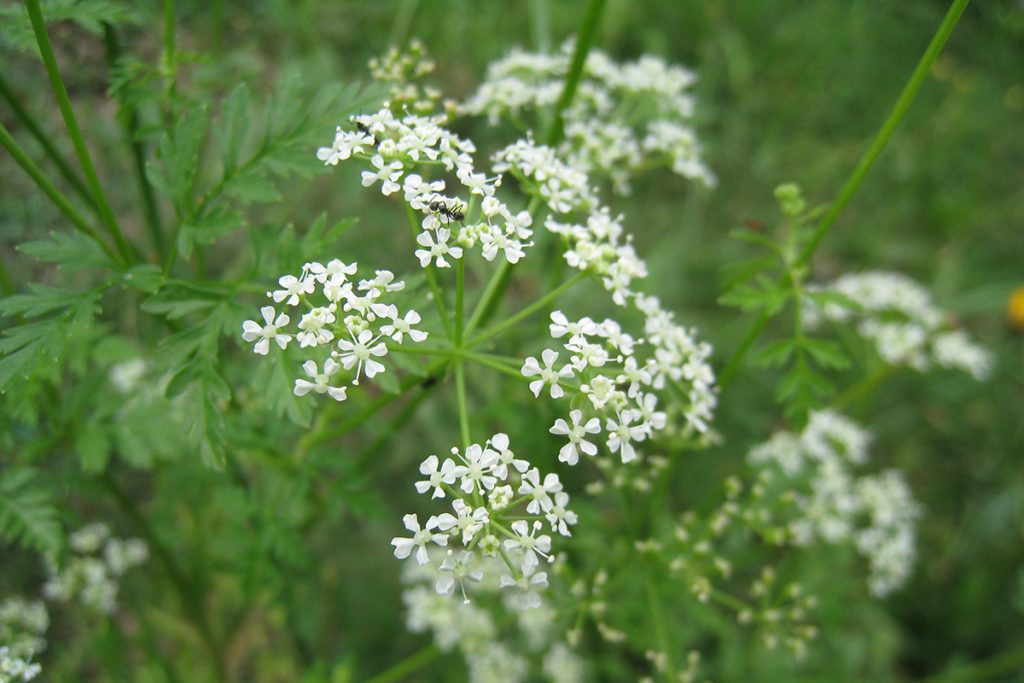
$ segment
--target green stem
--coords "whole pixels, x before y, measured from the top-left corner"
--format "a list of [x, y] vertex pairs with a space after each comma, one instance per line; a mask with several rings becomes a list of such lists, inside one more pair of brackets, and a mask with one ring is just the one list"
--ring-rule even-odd
[[[455, 334], [440, 288], [437, 281], [434, 264], [430, 262], [424, 270], [425, 276], [432, 293], [435, 305], [446, 334], [450, 340], [454, 340]], [[420, 229], [417, 215], [410, 205], [405, 205], [408, 220], [414, 239], [420, 234]]]
[[832, 227], [839, 215], [855, 194], [867, 174], [888, 143], [895, 130], [904, 117], [957, 24], [970, 0], [954, 0], [940, 25], [875, 138], [859, 160], [853, 172], [841, 190], [836, 200], [822, 219], [798, 256], [796, 265], [805, 265], [810, 259], [819, 244]]
[[0, 122], [0, 143], [31, 178], [50, 200], [71, 223], [76, 229], [92, 238], [111, 259], [114, 264], [121, 262], [119, 257], [102, 237], [82, 216], [69, 201], [53, 184], [50, 180], [28, 156], [11, 135], [7, 128]]
[[454, 344], [457, 349], [462, 347], [464, 328], [464, 301], [465, 279], [465, 257], [458, 259], [456, 268], [457, 272], [455, 303]]
[[29, 114], [1, 74], [0, 75], [0, 93], [8, 103], [19, 120], [33, 135], [54, 163], [64, 179], [72, 188], [92, 209], [96, 210], [96, 205], [82, 181], [64, 158], [52, 141], [52, 137], [42, 130], [35, 118]]
[[325, 424], [311, 432], [298, 443], [296, 459], [300, 459], [313, 447], [324, 442], [341, 436], [358, 426], [416, 386], [428, 387], [438, 380], [444, 373], [451, 361], [447, 358], [440, 358], [427, 366], [426, 377], [409, 376], [402, 380], [399, 387], [399, 392], [394, 394], [381, 394], [361, 410], [331, 429], [327, 429]]
[[487, 354], [481, 354], [466, 350], [462, 350], [460, 355], [467, 359], [495, 370], [513, 378], [520, 380], [524, 380], [523, 376], [519, 370], [504, 363]]
[[164, 0], [163, 5], [164, 27], [164, 49], [162, 57], [162, 73], [164, 80], [166, 98], [169, 107], [176, 97], [177, 59], [175, 31], [175, 13], [173, 0]]
[[[954, 0], [943, 20], [896, 101], [893, 108], [839, 193], [835, 201], [816, 227], [811, 237], [797, 256], [795, 266], [803, 266], [809, 262], [815, 250], [835, 223], [839, 215], [856, 193], [868, 172], [887, 144], [925, 81], [930, 70], [953, 31], [969, 0]], [[768, 315], [762, 311], [748, 330], [735, 352], [719, 374], [718, 383], [723, 390], [732, 381], [742, 362], [768, 321]]]
[[677, 680], [675, 661], [672, 654], [673, 648], [669, 641], [667, 630], [661, 608], [662, 603], [658, 595], [654, 582], [649, 573], [645, 573], [645, 581], [648, 604], [652, 614], [652, 618], [661, 651], [664, 653], [666, 662], [665, 679], [672, 682]]
[[989, 681], [994, 680], [1007, 674], [1024, 669], [1024, 647], [1012, 651], [997, 655], [987, 660], [975, 663], [924, 679], [924, 683], [967, 683], [973, 681]]
[[[554, 146], [559, 143], [564, 135], [564, 122], [561, 115], [571, 104], [575, 97], [588, 54], [592, 46], [597, 25], [604, 8], [605, 0], [590, 0], [577, 39], [569, 70], [559, 98], [555, 105], [545, 140], [547, 145]], [[493, 312], [498, 300], [507, 288], [510, 281], [511, 265], [504, 260], [495, 272], [473, 314], [468, 327], [467, 335], [481, 325], [486, 324]], [[540, 196], [535, 196], [531, 201], [527, 210], [533, 216], [540, 202]]]
[[97, 207], [103, 224], [113, 239], [119, 253], [126, 264], [131, 264], [134, 260], [133, 251], [118, 225], [97, 174], [80, 128], [77, 121], [50, 42], [38, 0], [26, 0], [26, 5], [46, 72], [48, 76], [80, 165], [85, 176], [86, 184]]
[[[138, 190], [142, 198], [143, 208], [154, 249], [160, 262], [166, 257], [166, 246], [162, 222], [153, 188], [148, 179], [146, 172], [146, 153], [140, 138], [139, 116], [136, 108], [129, 100], [121, 99], [120, 104], [120, 116], [127, 141], [131, 149], [133, 164]], [[104, 22], [104, 41], [107, 53], [109, 68], [114, 69], [121, 56], [121, 51], [116, 29], [110, 24]]]
[[877, 386], [897, 372], [898, 366], [886, 364], [882, 364], [871, 373], [865, 376], [860, 380], [838, 395], [832, 402], [830, 406], [832, 410], [842, 411], [861, 399], [867, 397]]
[[457, 401], [459, 414], [460, 430], [464, 448], [469, 446], [471, 442], [466, 391], [465, 373], [464, 362], [460, 359], [455, 362], [455, 374]]
[[0, 290], [2, 290], [5, 295], [11, 295], [15, 293], [15, 289], [13, 283], [7, 270], [6, 264], [0, 259]]
[[559, 98], [555, 106], [550, 128], [546, 140], [547, 145], [554, 146], [561, 142], [564, 135], [564, 124], [563, 113], [571, 104], [575, 97], [587, 58], [592, 45], [597, 26], [605, 5], [605, 0], [589, 0], [576, 43], [569, 70]]
[[441, 651], [436, 645], [431, 644], [400, 661], [391, 667], [367, 680], [366, 683], [398, 683], [409, 680], [409, 674], [413, 673], [440, 656]]
[[102, 481], [120, 508], [135, 524], [151, 549], [164, 566], [174, 587], [177, 591], [187, 613], [196, 626], [211, 659], [219, 680], [226, 680], [224, 673], [225, 668], [220, 649], [204, 610], [201, 597], [194, 589], [172, 553], [159, 537], [130, 497], [120, 488], [111, 474], [107, 472], [102, 475]]
[[537, 311], [544, 308], [547, 304], [555, 300], [563, 293], [588, 276], [586, 272], [578, 274], [536, 301], [498, 324], [482, 332], [468, 342], [467, 347], [475, 347], [497, 335], [528, 317]]

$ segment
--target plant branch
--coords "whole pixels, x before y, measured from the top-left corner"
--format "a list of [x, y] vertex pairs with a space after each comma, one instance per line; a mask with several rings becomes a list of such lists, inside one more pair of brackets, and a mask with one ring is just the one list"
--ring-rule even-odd
[[[884, 149], [918, 93], [930, 70], [953, 31], [969, 0], [954, 0], [943, 20], [896, 101], [892, 109], [840, 191], [836, 199], [816, 227], [811, 237], [797, 256], [793, 266], [803, 266], [809, 262], [814, 252], [858, 190], [868, 172]], [[748, 352], [768, 322], [769, 317], [763, 310], [747, 331], [736, 350], [719, 374], [718, 385], [723, 389], [730, 384]]]
[[26, 5], [45, 69], [85, 178], [86, 184], [99, 212], [103, 224], [113, 239], [117, 249], [127, 265], [134, 261], [134, 252], [118, 225], [97, 174], [82, 133], [71, 105], [67, 91], [59, 70], [41, 11], [39, 0], [26, 0]]

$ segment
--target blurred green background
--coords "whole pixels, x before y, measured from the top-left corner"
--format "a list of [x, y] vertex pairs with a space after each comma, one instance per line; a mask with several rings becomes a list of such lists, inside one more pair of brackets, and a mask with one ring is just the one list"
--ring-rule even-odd
[[[875, 432], [874, 463], [902, 468], [926, 511], [920, 526], [919, 559], [914, 581], [880, 608], [835, 616], [849, 631], [824, 638], [805, 680], [917, 679], [1024, 649], [1024, 337], [1006, 323], [1009, 292], [1024, 284], [1024, 2], [984, 0], [972, 3], [896, 136], [816, 256], [814, 271], [819, 279], [868, 268], [901, 270], [924, 283], [999, 360], [992, 380], [980, 385], [953, 373], [922, 376], [906, 371], [852, 411]], [[722, 265], [748, 252], [726, 233], [746, 221], [776, 220], [772, 190], [779, 182], [798, 181], [813, 204], [833, 198], [895, 99], [948, 6], [938, 0], [743, 0], [634, 2], [609, 0], [594, 45], [621, 60], [649, 52], [693, 68], [699, 73], [697, 128], [720, 184], [714, 191], [699, 190], [670, 175], [654, 175], [635, 185], [634, 195], [616, 200], [652, 269], [648, 287], [715, 346], [721, 364], [749, 322], [717, 304]], [[585, 3], [564, 1], [474, 2], [467, 0], [344, 2], [329, 0], [225, 2], [177, 2], [179, 49], [196, 55], [183, 71], [181, 88], [199, 99], [220, 97], [241, 80], [263, 93], [283, 79], [300, 79], [309, 86], [367, 79], [366, 60], [413, 36], [422, 39], [439, 65], [433, 79], [447, 97], [462, 99], [482, 79], [486, 65], [513, 47], [556, 48], [577, 29]], [[428, 402], [408, 429], [391, 441], [366, 481], [345, 484], [355, 489], [311, 544], [344, 546], [344, 557], [358, 557], [331, 569], [334, 593], [316, 597], [336, 625], [337, 639], [324, 647], [357, 660], [359, 672], [374, 672], [413, 649], [420, 639], [402, 630], [398, 597], [377, 584], [395, 585], [397, 568], [381, 538], [388, 537], [407, 495], [410, 468], [426, 442], [444, 444], [454, 432], [444, 402]], [[384, 267], [399, 264], [406, 237], [393, 206], [358, 187], [356, 168], [340, 168], [332, 174], [287, 185], [284, 201], [264, 208], [263, 224], [307, 226], [323, 210], [333, 218], [358, 214], [361, 227], [345, 238], [358, 259]], [[125, 154], [106, 90], [107, 66], [100, 39], [77, 26], [58, 24], [50, 30], [80, 117], [98, 158], [123, 162]], [[747, 447], [780, 426], [770, 374], [748, 371], [724, 394], [717, 429], [731, 438], [722, 446], [694, 458], [691, 494], [737, 466]], [[12, 248], [64, 223], [7, 155], [0, 156], [0, 253], [16, 283], [37, 274]], [[48, 131], [63, 130], [37, 59], [0, 45], [3, 73]], [[155, 61], [160, 52], [159, 7], [144, 7], [145, 21], [125, 31], [126, 47]], [[113, 203], [129, 226], [140, 218], [132, 186], [108, 181]], [[501, 137], [480, 121], [463, 121], [457, 127], [489, 152]], [[0, 105], [0, 119], [40, 158], [8, 109]], [[1024, 673], [1005, 671], [997, 676], [947, 680], [1024, 680]], [[513, 434], [528, 415], [493, 420]], [[101, 160], [101, 177], [117, 178], [118, 166]], [[202, 487], [196, 487], [194, 505], [204, 505]], [[336, 456], [360, 444], [353, 436]], [[70, 153], [68, 140], [57, 135], [57, 145]], [[167, 475], [160, 486], [175, 488], [175, 478]], [[390, 480], [401, 493], [381, 489]]]

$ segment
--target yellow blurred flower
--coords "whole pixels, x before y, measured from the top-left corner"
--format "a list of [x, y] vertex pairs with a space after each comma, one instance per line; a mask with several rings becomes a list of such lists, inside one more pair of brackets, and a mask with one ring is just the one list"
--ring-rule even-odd
[[1007, 317], [1011, 326], [1019, 330], [1024, 330], [1024, 287], [1018, 287], [1009, 295], [1007, 310]]

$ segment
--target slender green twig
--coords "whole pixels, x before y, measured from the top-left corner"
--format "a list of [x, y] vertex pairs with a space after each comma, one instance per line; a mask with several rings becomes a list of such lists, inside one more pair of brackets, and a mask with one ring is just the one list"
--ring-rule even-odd
[[456, 391], [461, 435], [463, 443], [463, 447], [468, 447], [471, 442], [469, 423], [464, 362], [460, 357], [455, 364], [455, 371]]
[[0, 143], [31, 178], [50, 200], [71, 223], [75, 228], [92, 238], [115, 263], [119, 263], [120, 259], [110, 246], [102, 237], [84, 218], [70, 202], [53, 184], [50, 180], [27, 155], [14, 139], [4, 125], [0, 122]]
[[461, 348], [463, 340], [464, 328], [464, 301], [465, 279], [465, 257], [458, 259], [456, 268], [457, 272], [455, 303], [454, 344], [456, 348]]
[[564, 122], [563, 115], [565, 111], [572, 103], [575, 97], [588, 55], [593, 43], [594, 35], [605, 5], [605, 0], [590, 0], [586, 9], [579, 33], [570, 65], [560, 96], [555, 106], [551, 123], [551, 127], [546, 138], [546, 144], [550, 146], [558, 145], [564, 135]]
[[0, 93], [8, 103], [17, 118], [37, 140], [47, 155], [53, 161], [61, 175], [70, 186], [92, 209], [96, 211], [96, 205], [83, 182], [53, 143], [52, 136], [43, 131], [35, 117], [29, 114], [1, 74], [0, 75]]
[[510, 365], [488, 354], [481, 354], [466, 350], [463, 350], [459, 353], [466, 359], [488, 367], [509, 376], [519, 380], [523, 380], [523, 376], [518, 368]]
[[[166, 247], [162, 221], [153, 188], [148, 179], [146, 171], [146, 154], [143, 144], [139, 138], [139, 118], [137, 109], [128, 98], [120, 98], [121, 119], [126, 139], [131, 150], [136, 181], [143, 204], [143, 208], [155, 252], [161, 262], [166, 256]], [[111, 69], [115, 68], [121, 55], [121, 49], [116, 30], [110, 23], [104, 23], [104, 40], [108, 61], [108, 65]]]
[[656, 587], [650, 573], [646, 571], [645, 580], [648, 605], [651, 612], [652, 619], [661, 652], [665, 654], [665, 679], [672, 682], [677, 681], [675, 660], [673, 656], [673, 647], [670, 643], [662, 611], [662, 602], [658, 595]]
[[129, 264], [135, 260], [133, 250], [118, 225], [99, 179], [70, 101], [67, 90], [60, 73], [41, 11], [39, 0], [26, 0], [26, 5], [46, 72], [84, 175], [87, 187], [98, 209], [102, 223], [113, 239], [117, 249], [125, 262]]
[[[424, 270], [424, 274], [430, 288], [432, 296], [445, 332], [449, 339], [454, 340], [456, 334], [454, 329], [437, 280], [435, 268], [431, 262]], [[419, 222], [416, 214], [412, 207], [406, 204], [407, 217], [414, 239], [420, 234]]]
[[405, 658], [386, 670], [370, 678], [366, 683], [398, 683], [409, 679], [409, 675], [440, 656], [441, 651], [436, 645], [431, 644]]
[[135, 524], [151, 549], [166, 569], [172, 584], [177, 591], [187, 613], [199, 632], [210, 656], [219, 680], [224, 680], [224, 665], [220, 647], [204, 610], [201, 597], [195, 590], [170, 550], [163, 542], [130, 497], [120, 487], [108, 471], [102, 475], [102, 482], [120, 508]]
[[[597, 26], [605, 5], [605, 0], [590, 0], [577, 38], [569, 70], [564, 81], [562, 90], [553, 110], [552, 117], [545, 141], [549, 146], [558, 145], [564, 134], [563, 113], [572, 103], [575, 98], [588, 54], [592, 46]], [[485, 325], [493, 314], [498, 301], [510, 283], [511, 265], [503, 261], [493, 275], [469, 322], [467, 335], [480, 326]], [[526, 210], [533, 215], [540, 203], [540, 196], [534, 196]]]
[[533, 303], [494, 326], [482, 332], [467, 343], [467, 347], [475, 347], [497, 335], [538, 311], [542, 309], [576, 284], [587, 277], [587, 273], [578, 273], [578, 274]]
[[[796, 258], [795, 265], [804, 266], [809, 262], [815, 250], [835, 223], [839, 215], [856, 193], [870, 169], [886, 146], [925, 81], [930, 70], [953, 31], [970, 0], [954, 0], [945, 16], [889, 114], [840, 191], [835, 201], [816, 227], [811, 237]], [[763, 310], [744, 336], [736, 350], [718, 375], [719, 386], [723, 388], [730, 384], [745, 357], [767, 324], [769, 317]]]
[[0, 290], [6, 295], [10, 295], [15, 293], [15, 288], [5, 265], [1, 259], [0, 261]]

